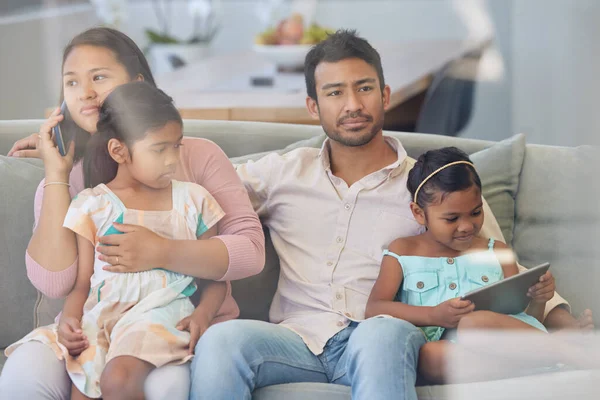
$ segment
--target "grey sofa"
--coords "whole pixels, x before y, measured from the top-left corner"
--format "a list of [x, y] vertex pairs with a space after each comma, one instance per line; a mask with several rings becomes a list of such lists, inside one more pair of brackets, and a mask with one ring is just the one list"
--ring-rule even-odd
[[[524, 144], [524, 138], [516, 138], [504, 144], [439, 136], [387, 132], [401, 139], [410, 156], [416, 157], [425, 150], [453, 144], [469, 153], [481, 152], [473, 156], [487, 189], [484, 193], [499, 221], [504, 234], [515, 250], [522, 264], [531, 265], [550, 260], [560, 293], [569, 300], [575, 314], [588, 307], [596, 310], [596, 316], [600, 315], [600, 302], [593, 286], [600, 281], [600, 270], [597, 266], [599, 247], [596, 242], [598, 230], [597, 192], [595, 148], [563, 148]], [[29, 332], [34, 326], [49, 323], [61, 308], [61, 301], [49, 299], [37, 292], [27, 279], [24, 258], [33, 222], [33, 195], [44, 172], [39, 160], [17, 159], [0, 156], [0, 350]], [[280, 150], [290, 145], [318, 146], [323, 141], [321, 127], [258, 123], [202, 121], [185, 122], [185, 135], [203, 137], [214, 141], [236, 162], [259, 157], [250, 154]], [[573, 371], [471, 384], [418, 387], [419, 399], [509, 398], [511, 390], [515, 398], [574, 398], [574, 392], [562, 393], [556, 388], [550, 397], [540, 396], [539, 388], [561, 381], [580, 389], [592, 378], [588, 371]], [[234, 294], [241, 308], [241, 318], [267, 319], [269, 306], [277, 284], [278, 260], [267, 233], [267, 264], [260, 275], [233, 283]], [[325, 384], [284, 384], [260, 389], [255, 392], [254, 399], [350, 399], [349, 388]], [[38, 130], [41, 120], [0, 121], [0, 154], [6, 154], [15, 140]], [[3, 354], [0, 358], [0, 370], [4, 362]], [[575, 396], [584, 399], [586, 392]]]

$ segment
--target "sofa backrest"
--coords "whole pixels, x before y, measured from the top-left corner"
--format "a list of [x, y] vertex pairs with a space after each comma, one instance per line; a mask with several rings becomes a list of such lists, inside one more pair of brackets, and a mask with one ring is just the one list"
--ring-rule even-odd
[[[517, 196], [516, 217], [513, 246], [523, 264], [532, 265], [544, 261], [550, 261], [558, 282], [559, 289], [580, 311], [581, 307], [598, 305], [598, 299], [593, 294], [593, 283], [600, 281], [595, 263], [598, 250], [593, 241], [599, 225], [594, 201], [597, 197], [596, 186], [589, 184], [591, 176], [585, 175], [585, 181], [577, 179], [586, 168], [579, 165], [588, 160], [580, 154], [591, 154], [592, 149], [575, 149], [528, 145], [522, 172], [522, 179]], [[38, 161], [0, 158], [0, 180], [2, 192], [0, 196], [0, 235], [12, 238], [5, 241], [8, 246], [0, 245], [0, 305], [0, 321], [12, 321], [0, 328], [0, 349], [25, 334], [35, 325], [50, 323], [62, 306], [62, 300], [51, 300], [37, 294], [27, 279], [24, 262], [24, 251], [31, 233], [33, 192], [44, 173]], [[185, 120], [184, 135], [210, 139], [217, 143], [229, 157], [280, 149], [292, 143], [322, 134], [321, 126], [309, 126], [263, 123]], [[240, 305], [243, 318], [266, 319], [272, 296], [276, 288], [279, 271], [278, 258], [267, 239], [267, 264], [261, 275], [233, 283], [234, 296]], [[468, 153], [473, 153], [490, 146], [493, 142], [468, 139], [394, 132], [390, 134], [399, 138], [410, 156], [416, 157], [426, 150], [451, 145], [459, 147]], [[0, 154], [5, 154], [15, 141], [37, 130], [42, 120], [26, 121], [0, 121]], [[17, 200], [5, 190], [18, 186], [24, 200]], [[20, 174], [28, 174], [25, 180]]]

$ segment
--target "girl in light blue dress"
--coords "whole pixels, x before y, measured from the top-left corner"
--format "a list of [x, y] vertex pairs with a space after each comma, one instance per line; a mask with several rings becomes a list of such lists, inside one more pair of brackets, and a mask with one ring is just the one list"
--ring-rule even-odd
[[424, 233], [416, 236], [395, 239], [384, 252], [380, 273], [367, 304], [366, 316], [387, 315], [405, 320], [421, 328], [427, 340], [421, 351], [419, 369], [430, 381], [445, 381], [445, 356], [451, 344], [446, 329], [455, 329], [459, 336], [462, 329], [514, 329], [546, 331], [542, 324], [546, 302], [553, 297], [555, 287], [552, 275], [548, 272], [528, 291], [531, 301], [526, 311], [517, 315], [505, 315], [487, 311], [475, 311], [475, 304], [461, 298], [465, 293], [519, 273], [512, 251], [504, 243], [490, 239], [478, 237], [484, 218], [481, 181], [468, 156], [457, 148], [451, 147], [427, 152], [420, 157], [409, 174], [407, 185], [413, 199], [410, 206], [416, 221], [425, 227]]

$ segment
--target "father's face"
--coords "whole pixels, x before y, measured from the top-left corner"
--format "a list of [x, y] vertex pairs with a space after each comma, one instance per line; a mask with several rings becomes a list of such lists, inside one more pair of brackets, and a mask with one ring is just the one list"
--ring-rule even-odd
[[330, 139], [346, 146], [362, 146], [370, 142], [383, 128], [384, 114], [389, 104], [390, 94], [390, 88], [386, 85], [382, 94], [379, 81], [375, 68], [359, 58], [352, 58], [332, 63], [323, 62], [318, 65], [315, 71], [315, 80], [318, 103], [309, 97], [307, 99], [307, 107], [312, 116], [319, 119], [325, 132]]

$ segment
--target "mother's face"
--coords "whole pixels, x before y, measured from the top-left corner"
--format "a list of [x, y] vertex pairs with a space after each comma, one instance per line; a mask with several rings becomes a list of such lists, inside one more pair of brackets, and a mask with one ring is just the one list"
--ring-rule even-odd
[[87, 45], [82, 45], [74, 48], [66, 58], [63, 67], [63, 81], [64, 99], [74, 122], [79, 126], [91, 134], [96, 132], [96, 127], [99, 117], [99, 110], [103, 101], [114, 88], [122, 84], [129, 83], [131, 79], [126, 69], [116, 58], [114, 53], [109, 49], [102, 47]]

